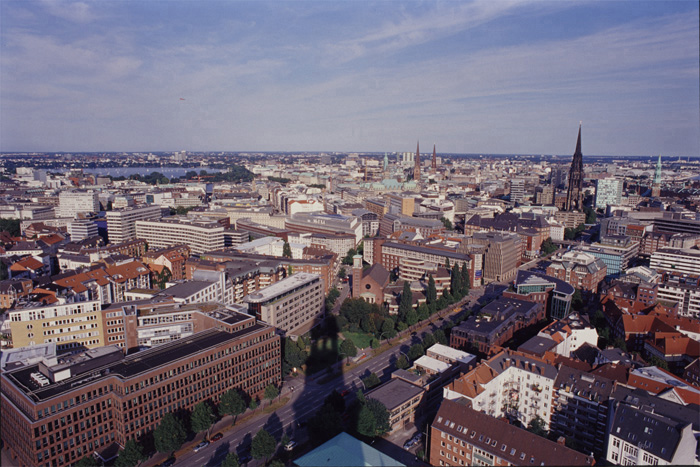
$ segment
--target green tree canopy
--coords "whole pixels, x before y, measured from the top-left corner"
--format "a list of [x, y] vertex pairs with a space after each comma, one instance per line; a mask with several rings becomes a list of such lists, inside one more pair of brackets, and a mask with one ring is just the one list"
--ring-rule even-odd
[[265, 460], [274, 454], [276, 446], [276, 441], [270, 433], [264, 429], [261, 429], [254, 437], [251, 444], [251, 454], [253, 458], [258, 459], [265, 459]]
[[390, 430], [389, 415], [388, 411], [383, 403], [375, 399], [367, 398], [358, 413], [357, 430], [360, 434], [371, 437], [381, 436]]
[[453, 226], [451, 221], [448, 219], [444, 217], [440, 217], [442, 218], [440, 219], [444, 226], [445, 226], [446, 230], [453, 230]]
[[369, 409], [365, 403], [360, 409], [357, 420], [357, 432], [363, 435], [370, 437], [374, 437], [376, 432], [376, 421], [370, 409]]
[[285, 241], [283, 245], [283, 257], [290, 258], [292, 258], [292, 254], [291, 247], [289, 243]]
[[341, 432], [342, 428], [342, 421], [341, 416], [332, 403], [325, 403], [310, 420], [308, 426], [309, 435], [315, 442], [320, 443], [324, 442], [332, 438]]
[[463, 295], [467, 295], [469, 293], [470, 289], [470, 277], [466, 262], [462, 264], [461, 272], [462, 286], [462, 291]]
[[267, 399], [271, 401], [279, 395], [279, 391], [277, 387], [273, 384], [269, 383], [266, 387], [264, 393], [264, 397]]
[[399, 317], [399, 321], [407, 322], [406, 317], [409, 311], [413, 309], [412, 304], [413, 299], [409, 281], [404, 281], [403, 290], [401, 294], [398, 313]]
[[345, 357], [350, 358], [357, 356], [357, 349], [354, 343], [349, 339], [345, 339], [340, 345], [339, 349], [340, 353], [344, 355]]
[[422, 345], [423, 344], [417, 343], [413, 345], [412, 345], [409, 350], [407, 355], [411, 360], [415, 360], [419, 358], [424, 355], [424, 349]]
[[437, 329], [433, 334], [437, 344], [438, 343], [444, 345], [448, 345], [447, 336], [446, 338], [445, 332], [441, 329]]
[[211, 404], [207, 399], [197, 404], [192, 411], [191, 422], [192, 430], [197, 433], [208, 430], [214, 422], [216, 418]]
[[542, 243], [541, 248], [542, 256], [546, 256], [549, 255], [558, 250], [558, 246], [553, 243], [551, 238], [548, 238]]
[[535, 416], [528, 425], [526, 429], [531, 432], [539, 436], [543, 437], [547, 437], [548, 433], [545, 428], [545, 424], [543, 419], [539, 416]]
[[379, 378], [376, 374], [377, 373], [372, 373], [361, 380], [364, 384], [364, 385], [367, 390], [381, 384], [381, 382]]
[[409, 363], [405, 356], [402, 353], [398, 358], [395, 363], [395, 366], [399, 369], [405, 369], [409, 367]]
[[224, 460], [221, 465], [221, 467], [240, 467], [240, 462], [238, 456], [235, 452], [229, 452]]
[[147, 458], [148, 457], [144, 455], [142, 446], [133, 439], [129, 439], [125, 444], [124, 449], [120, 452], [118, 457], [115, 462], [115, 467], [134, 467]]
[[416, 312], [417, 318], [417, 322], [419, 322], [428, 319], [430, 315], [430, 311], [428, 307], [424, 302], [423, 304], [419, 305], [419, 306]]
[[77, 467], [101, 467], [102, 464], [95, 459], [93, 455], [86, 455], [86, 456], [77, 461], [75, 465]]
[[454, 296], [461, 294], [462, 288], [462, 278], [460, 269], [459, 264], [455, 263], [452, 269], [451, 274], [451, 294]]
[[410, 308], [405, 315], [405, 321], [408, 326], [412, 326], [418, 322], [418, 315], [416, 310], [412, 308]]
[[382, 337], [389, 339], [395, 337], [396, 333], [395, 328], [395, 321], [391, 318], [385, 318], [382, 324], [381, 329]]
[[427, 333], [422, 342], [424, 348], [427, 349], [436, 344], [436, 340], [433, 334], [429, 333]]
[[220, 416], [230, 415], [237, 416], [245, 412], [246, 408], [245, 400], [239, 390], [235, 388], [233, 388], [222, 394], [218, 409]]
[[426, 303], [429, 305], [434, 304], [437, 300], [437, 292], [434, 278], [430, 273], [428, 281], [428, 285], [426, 293]]
[[180, 448], [187, 436], [183, 423], [171, 413], [166, 413], [162, 418], [160, 423], [154, 431], [154, 442], [156, 450], [162, 453], [171, 453]]

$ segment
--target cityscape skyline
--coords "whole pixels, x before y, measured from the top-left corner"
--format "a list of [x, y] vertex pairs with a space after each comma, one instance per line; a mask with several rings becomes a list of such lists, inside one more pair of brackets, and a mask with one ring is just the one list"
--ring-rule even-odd
[[30, 152], [157, 151], [329, 151], [352, 152], [411, 151], [417, 139], [437, 146], [438, 153], [531, 154], [573, 154], [576, 123], [583, 121], [585, 155], [651, 155], [697, 157], [700, 150], [698, 4], [693, 2], [526, 2], [464, 3], [370, 2], [219, 3], [75, 2], [1, 2], [0, 97], [4, 113], [0, 125], [0, 151]]

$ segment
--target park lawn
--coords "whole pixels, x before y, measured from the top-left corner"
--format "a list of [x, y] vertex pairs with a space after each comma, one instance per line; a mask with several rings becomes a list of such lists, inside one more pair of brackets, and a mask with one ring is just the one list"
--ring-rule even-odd
[[370, 342], [375, 337], [370, 334], [354, 332], [344, 331], [343, 334], [346, 338], [351, 340], [359, 350], [361, 348], [366, 348], [370, 346]]

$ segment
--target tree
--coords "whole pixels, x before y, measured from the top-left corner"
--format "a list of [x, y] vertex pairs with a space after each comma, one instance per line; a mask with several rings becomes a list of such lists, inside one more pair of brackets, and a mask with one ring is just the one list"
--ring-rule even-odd
[[134, 467], [147, 458], [148, 457], [144, 455], [142, 446], [133, 439], [129, 439], [125, 444], [125, 448], [120, 452], [115, 464], [115, 467]]
[[246, 403], [238, 389], [233, 388], [223, 394], [222, 394], [218, 408], [219, 413], [221, 416], [230, 415], [236, 417], [241, 414], [246, 410]]
[[455, 296], [460, 293], [462, 289], [461, 272], [458, 264], [456, 262], [452, 268], [451, 275], [451, 295]]
[[93, 455], [86, 455], [86, 456], [82, 458], [78, 461], [76, 462], [75, 467], [100, 467], [102, 464], [97, 461], [94, 457]]
[[321, 408], [309, 421], [308, 427], [309, 435], [315, 442], [324, 442], [330, 439], [340, 433], [342, 429], [342, 421], [341, 416], [332, 403], [325, 403]]
[[191, 422], [192, 430], [196, 433], [207, 430], [211, 427], [216, 418], [211, 404], [207, 399], [197, 404], [192, 411]]
[[436, 312], [437, 291], [434, 278], [431, 273], [429, 276], [428, 285], [426, 293], [426, 302], [429, 308], [429, 313], [432, 314]]
[[462, 291], [463, 295], [467, 295], [469, 293], [470, 289], [470, 277], [466, 262], [462, 264], [461, 272], [462, 286]]
[[391, 318], [386, 318], [383, 322], [381, 328], [381, 332], [383, 336], [388, 339], [395, 337], [396, 333], [395, 328], [395, 321]]
[[375, 373], [371, 373], [371, 374], [364, 378], [362, 378], [362, 382], [363, 382], [366, 389], [369, 389], [373, 387], [377, 386], [382, 383], [381, 382], [379, 378]]
[[575, 289], [571, 302], [571, 306], [574, 310], [579, 311], [583, 308], [584, 303], [583, 302], [582, 294], [580, 289]]
[[334, 389], [326, 398], [324, 401], [324, 405], [330, 405], [335, 411], [339, 413], [343, 413], [345, 409], [345, 399], [338, 391]]
[[444, 226], [446, 230], [453, 230], [453, 226], [451, 221], [448, 219], [444, 217], [440, 217], [442, 218], [440, 219]]
[[[283, 373], [287, 374], [295, 368], [301, 368], [306, 362], [308, 358], [308, 354], [305, 349], [305, 345], [301, 339], [298, 339], [296, 343], [288, 337], [283, 341], [284, 345], [284, 366]], [[303, 345], [304, 349], [299, 348]]]
[[271, 383], [266, 387], [264, 393], [264, 397], [272, 402], [272, 400], [278, 396], [279, 395], [279, 391], [277, 387], [273, 384]]
[[172, 279], [172, 274], [169, 268], [164, 267], [161, 272], [154, 273], [154, 281], [157, 286], [161, 290], [165, 288], [167, 283]]
[[442, 329], [437, 329], [433, 334], [437, 344], [438, 343], [444, 345], [448, 345], [447, 339], [445, 333]]
[[436, 340], [433, 334], [428, 333], [424, 338], [422, 343], [424, 348], [427, 349], [436, 344]]
[[251, 399], [248, 406], [251, 410], [253, 410], [257, 409], [258, 405], [258, 403], [255, 399]]
[[292, 253], [291, 248], [289, 243], [285, 241], [283, 245], [283, 251], [282, 253], [283, 257], [290, 258], [292, 258]]
[[344, 267], [343, 269], [342, 267], [338, 270], [337, 276], [339, 279], [343, 279], [345, 278], [347, 274]]
[[412, 345], [409, 350], [407, 355], [411, 360], [415, 360], [419, 358], [424, 355], [424, 349], [422, 345], [423, 344], [418, 343], [413, 345]]
[[416, 313], [417, 315], [417, 321], [422, 321], [428, 319], [430, 315], [430, 311], [427, 305], [425, 304], [421, 304], [418, 308]]
[[551, 237], [545, 240], [541, 245], [541, 251], [542, 256], [547, 256], [558, 250], [558, 247], [552, 241]]
[[405, 317], [405, 321], [408, 326], [412, 326], [418, 322], [418, 315], [415, 309], [411, 308], [410, 308], [406, 314]]
[[171, 413], [166, 413], [158, 426], [154, 431], [154, 442], [156, 450], [162, 453], [171, 453], [178, 449], [183, 443], [187, 436], [185, 429], [181, 420], [177, 418]]
[[548, 434], [547, 429], [546, 431], [544, 421], [540, 416], [535, 416], [528, 425], [526, 429], [531, 432], [539, 436], [546, 438]]
[[395, 366], [399, 369], [405, 369], [409, 367], [409, 363], [405, 356], [402, 353], [398, 358], [395, 363]]
[[375, 436], [382, 436], [390, 430], [389, 414], [385, 405], [381, 402], [375, 399], [368, 398], [365, 405], [370, 409], [376, 421]]
[[666, 361], [655, 355], [651, 355], [646, 361], [650, 364], [649, 365], [658, 367], [667, 371], [669, 370], [668, 364]]
[[229, 452], [225, 459], [224, 460], [221, 465], [221, 467], [240, 467], [240, 462], [238, 456], [235, 452]]
[[375, 435], [376, 429], [376, 421], [370, 409], [369, 409], [365, 403], [361, 408], [358, 415], [357, 426], [357, 432], [365, 436], [372, 437], [376, 436]]
[[403, 290], [401, 294], [398, 313], [399, 315], [399, 320], [406, 322], [406, 316], [408, 311], [412, 309], [412, 294], [409, 281], [404, 281]]
[[341, 354], [345, 355], [348, 359], [357, 355], [357, 349], [354, 343], [349, 339], [345, 339], [340, 345], [339, 350]]
[[595, 224], [597, 221], [597, 215], [595, 209], [587, 207], [584, 207], [584, 212], [586, 216], [585, 223], [588, 224]]
[[20, 229], [21, 219], [0, 219], [0, 231], [7, 232], [11, 236], [15, 237], [21, 235], [21, 227]]
[[266, 460], [273, 455], [276, 447], [276, 442], [272, 435], [264, 429], [260, 429], [254, 437], [251, 444], [251, 454], [254, 459], [264, 459]]

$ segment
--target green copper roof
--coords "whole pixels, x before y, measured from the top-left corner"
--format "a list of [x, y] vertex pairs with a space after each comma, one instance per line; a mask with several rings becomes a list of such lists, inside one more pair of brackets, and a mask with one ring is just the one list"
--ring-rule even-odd
[[375, 467], [386, 466], [394, 466], [403, 467], [403, 464], [363, 442], [356, 439], [348, 434], [343, 432], [327, 442], [305, 455], [295, 460], [294, 463], [300, 467], [337, 467], [350, 466], [354, 467], [361, 466]]

